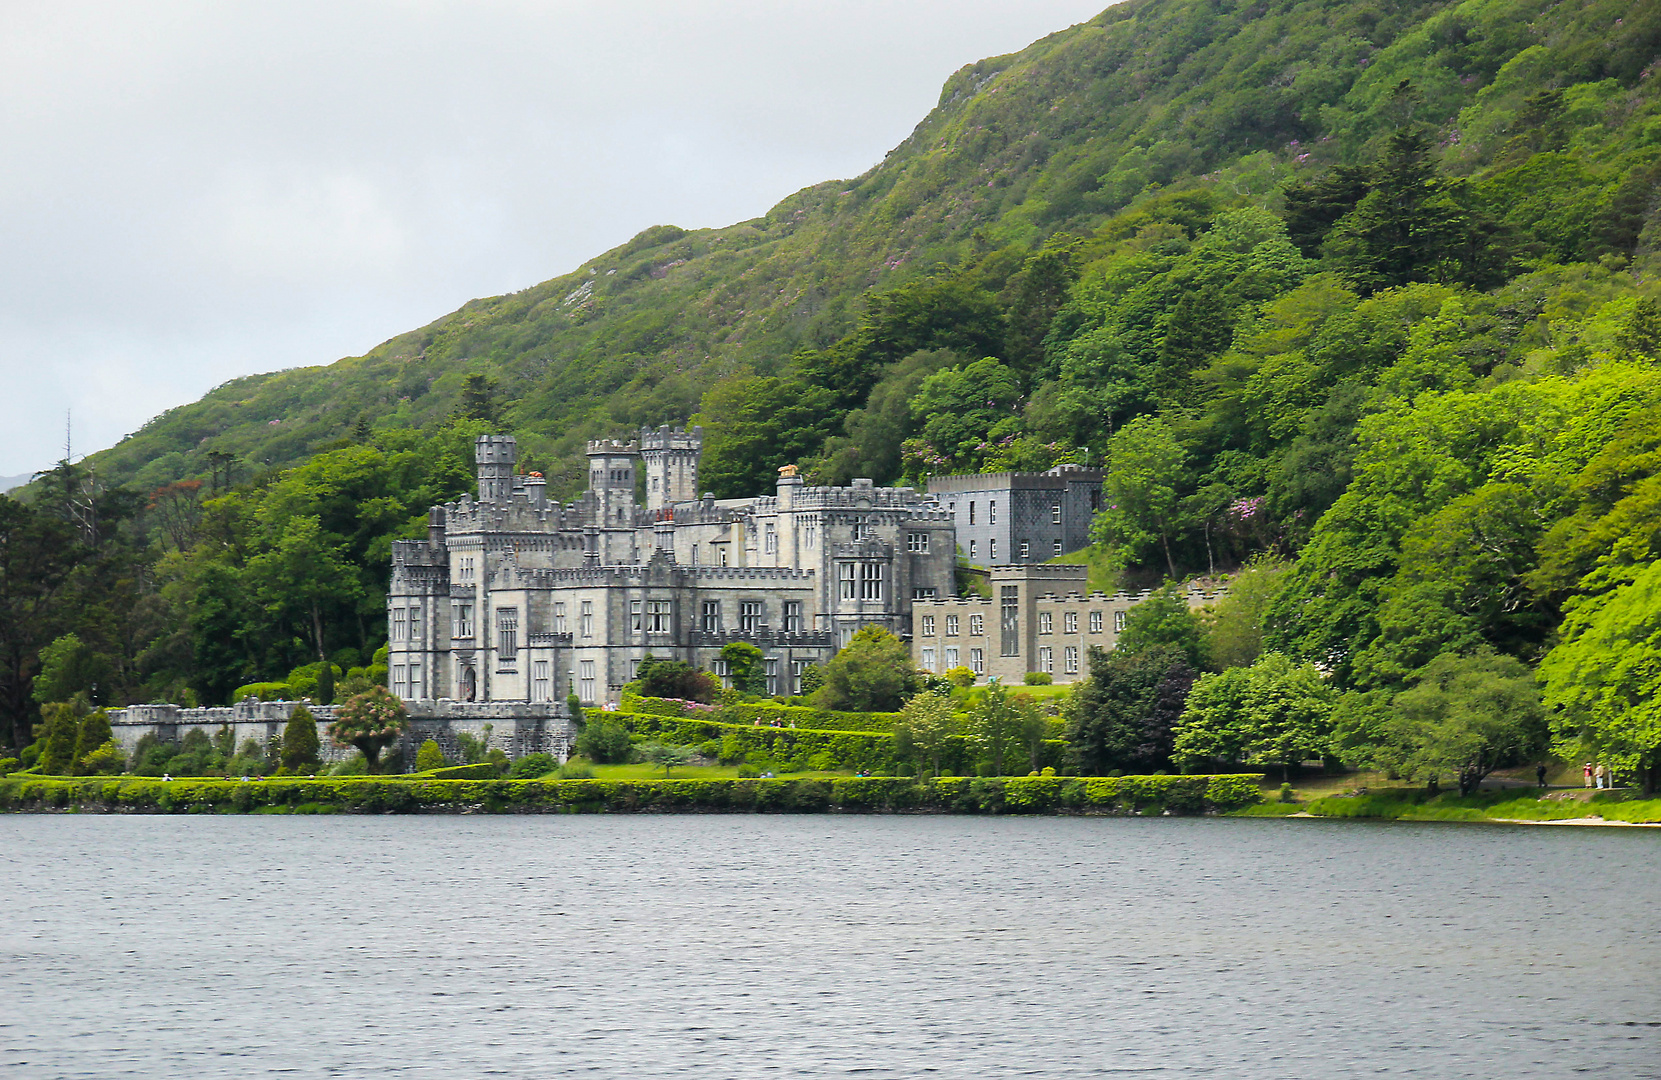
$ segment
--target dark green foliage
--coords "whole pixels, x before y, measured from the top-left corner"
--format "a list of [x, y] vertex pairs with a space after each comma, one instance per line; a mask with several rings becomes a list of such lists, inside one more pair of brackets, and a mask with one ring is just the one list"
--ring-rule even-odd
[[631, 751], [628, 726], [613, 715], [602, 711], [589, 714], [586, 722], [576, 738], [574, 748], [577, 753], [591, 761], [602, 764], [613, 764], [627, 762]]
[[74, 768], [78, 772], [83, 770], [85, 760], [97, 750], [113, 740], [113, 734], [107, 712], [103, 709], [95, 709], [81, 720], [77, 732], [73, 755]]
[[908, 647], [898, 638], [880, 627], [866, 626], [855, 633], [847, 645], [824, 664], [824, 684], [814, 695], [814, 705], [826, 709], [860, 711], [894, 711], [919, 687], [918, 675], [912, 665]]
[[636, 678], [640, 685], [640, 693], [646, 697], [673, 698], [708, 703], [714, 702], [720, 689], [717, 680], [708, 673], [683, 661], [654, 658], [649, 652], [641, 661]]
[[1155, 649], [1175, 649], [1190, 667], [1197, 669], [1203, 667], [1203, 628], [1188, 603], [1186, 592], [1180, 584], [1169, 582], [1132, 608], [1126, 617], [1124, 629], [1119, 635], [1115, 651], [1127, 655]]
[[319, 767], [320, 743], [315, 718], [311, 712], [303, 705], [296, 705], [284, 727], [281, 748], [281, 765], [292, 773], [314, 771]]
[[416, 763], [415, 768], [417, 772], [424, 772], [445, 767], [447, 763], [441, 749], [435, 740], [427, 739], [422, 742], [417, 751]]
[[1157, 645], [1134, 651], [1089, 649], [1089, 676], [1074, 692], [1066, 705], [1067, 739], [1072, 770], [1085, 775], [1100, 775], [1116, 770], [1131, 772], [1170, 769], [1174, 730], [1196, 675], [1188, 654], [1174, 645]]
[[77, 744], [80, 731], [80, 711], [72, 703], [60, 703], [45, 707], [42, 711], [45, 730], [39, 764], [41, 773], [48, 775], [71, 775], [75, 769]]
[[759, 695], [766, 692], [766, 673], [764, 655], [760, 648], [748, 642], [732, 642], [722, 647], [721, 658], [727, 666], [728, 678], [732, 688], [746, 694]]
[[559, 768], [559, 762], [547, 753], [532, 753], [522, 757], [513, 763], [507, 774], [510, 779], [536, 779], [547, 775]]
[[323, 662], [319, 664], [316, 688], [316, 702], [321, 705], [334, 705], [335, 689], [334, 664], [327, 662]]

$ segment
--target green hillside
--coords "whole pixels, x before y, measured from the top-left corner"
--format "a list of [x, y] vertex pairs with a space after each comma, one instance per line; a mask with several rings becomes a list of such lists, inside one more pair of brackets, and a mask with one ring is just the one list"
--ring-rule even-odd
[[576, 493], [583, 439], [692, 418], [707, 428], [703, 482], [723, 497], [765, 491], [780, 464], [799, 463], [815, 478], [918, 482], [940, 472], [1042, 467], [1085, 458], [1107, 470], [1091, 565], [1134, 582], [1238, 572], [1229, 601], [1197, 623], [1177, 600], [1158, 603], [1070, 706], [1077, 765], [1097, 772], [1338, 758], [1405, 776], [1470, 776], [1544, 752], [1548, 725], [1561, 755], [1596, 755], [1653, 784], [1661, 767], [1661, 287], [1661, 115], [1656, 108], [1661, 6], [1604, 1], [1413, 3], [1139, 0], [1010, 55], [964, 67], [914, 133], [866, 176], [805, 189], [756, 220], [713, 231], [656, 227], [560, 279], [484, 301], [338, 364], [241, 379], [170, 413], [91, 462], [99, 482], [67, 465], [0, 513], [0, 706], [21, 746], [36, 706], [97, 685], [104, 700], [226, 695], [255, 679], [316, 680], [320, 655], [367, 679], [380, 641], [389, 542], [420, 531], [424, 507], [469, 488], [468, 440], [482, 430], [511, 430], [560, 495]]
[[[657, 226], [567, 275], [514, 294], [471, 302], [447, 317], [332, 365], [239, 379], [166, 414], [94, 462], [104, 475], [144, 487], [208, 473], [205, 454], [233, 453], [251, 469], [295, 464], [367, 416], [378, 427], [429, 427], [452, 414], [466, 373], [495, 379], [512, 425], [547, 466], [591, 436], [690, 417], [713, 383], [747, 367], [765, 375], [789, 371], [796, 351], [830, 345], [858, 325], [868, 294], [999, 253], [989, 272], [1000, 289], [1025, 254], [1057, 232], [1086, 236], [1128, 206], [1173, 189], [1207, 191], [1224, 200], [1275, 205], [1280, 183], [1339, 163], [1366, 161], [1405, 108], [1458, 138], [1437, 154], [1456, 175], [1491, 169], [1528, 94], [1561, 83], [1569, 94], [1578, 166], [1618, 170], [1648, 139], [1649, 97], [1628, 105], [1655, 53], [1655, 12], [1625, 4], [1279, 2], [1252, 4], [1159, 0], [1124, 4], [1023, 50], [967, 66], [948, 80], [937, 106], [884, 162], [861, 177], [806, 188], [756, 219], [713, 231]], [[1001, 345], [998, 326], [988, 335], [932, 335], [967, 348]], [[1393, 104], [1392, 90], [1405, 77], [1418, 91], [1416, 105]], [[1023, 346], [1043, 333], [1023, 311]], [[819, 424], [835, 433], [839, 416]]]

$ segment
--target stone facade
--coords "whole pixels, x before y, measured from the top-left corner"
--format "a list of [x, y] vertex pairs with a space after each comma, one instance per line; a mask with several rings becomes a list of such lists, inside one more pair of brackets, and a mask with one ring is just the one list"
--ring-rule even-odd
[[[921, 669], [939, 674], [959, 666], [971, 668], [982, 680], [995, 677], [1005, 684], [1021, 684], [1028, 672], [1050, 673], [1055, 683], [1071, 683], [1088, 676], [1088, 648], [1114, 649], [1129, 610], [1151, 593], [1084, 594], [1088, 571], [1083, 565], [1052, 564], [1020, 566], [993, 566], [988, 573], [992, 597], [950, 598], [917, 603], [914, 611], [913, 662]], [[1222, 595], [1195, 584], [1188, 588], [1188, 605], [1195, 608], [1213, 603]]]
[[[461, 760], [457, 735], [464, 732], [515, 759], [530, 753], [548, 753], [564, 762], [576, 733], [561, 704], [436, 702], [410, 703], [410, 729], [388, 753], [401, 750], [407, 767], [413, 767], [418, 746], [427, 739], [435, 740], [451, 760]], [[264, 748], [280, 742], [284, 728], [298, 702], [257, 702], [249, 700], [229, 707], [189, 708], [169, 704], [132, 706], [109, 711], [114, 742], [130, 757], [143, 736], [152, 735], [164, 742], [179, 742], [193, 729], [213, 738], [229, 728], [234, 748], [251, 739]], [[335, 714], [335, 707], [306, 704], [317, 721], [321, 760], [328, 765], [347, 759], [355, 750], [334, 745], [326, 731]]]
[[1088, 546], [1090, 521], [1100, 507], [1102, 472], [1074, 465], [1063, 465], [1042, 473], [998, 473], [943, 476], [930, 479], [929, 490], [953, 516], [959, 546], [970, 565], [987, 566], [1038, 563]]
[[[910, 489], [877, 488], [867, 479], [842, 487], [806, 487], [791, 468], [783, 469], [773, 494], [737, 501], [694, 496], [702, 431], [664, 428], [642, 430], [637, 440], [591, 442], [587, 492], [564, 507], [547, 501], [542, 476], [515, 476], [516, 450], [512, 437], [486, 436], [477, 440], [478, 497], [431, 509], [427, 540], [396, 543], [388, 602], [390, 689], [406, 700], [562, 702], [571, 689], [588, 705], [614, 701], [645, 655], [682, 659], [720, 674], [719, 649], [735, 640], [751, 641], [766, 653], [771, 693], [794, 693], [803, 665], [826, 659], [860, 627], [875, 624], [909, 637], [913, 603], [953, 593], [956, 542], [952, 517], [935, 499]], [[647, 503], [635, 502], [638, 472]]]

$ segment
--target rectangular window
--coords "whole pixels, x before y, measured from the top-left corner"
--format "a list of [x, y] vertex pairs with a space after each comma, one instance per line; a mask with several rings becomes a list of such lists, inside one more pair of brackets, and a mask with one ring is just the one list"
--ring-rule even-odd
[[421, 605], [412, 605], [409, 609], [408, 618], [409, 640], [417, 642], [421, 641], [423, 637], [422, 626], [423, 626]]
[[562, 602], [554, 604], [554, 629], [557, 634], [564, 634], [568, 632], [566, 609], [566, 604]]
[[984, 675], [985, 669], [984, 650], [981, 648], [972, 648], [969, 650], [970, 656], [970, 668], [978, 675]]
[[971, 636], [984, 636], [984, 617], [979, 614], [971, 614], [969, 622]]
[[997, 521], [996, 505], [995, 501], [988, 500], [987, 515], [989, 525], [995, 525]]
[[876, 562], [861, 563], [860, 600], [883, 600], [883, 578], [884, 564]]
[[717, 633], [721, 630], [720, 601], [703, 601], [701, 607], [701, 618], [702, 630], [707, 633]]
[[788, 634], [797, 634], [803, 632], [802, 601], [786, 601], [783, 605], [783, 631]]
[[944, 651], [944, 659], [945, 669], [949, 671], [959, 666], [959, 649], [955, 647], [947, 647]]
[[933, 636], [935, 633], [935, 616], [931, 615], [924, 615], [921, 620], [922, 628], [922, 634], [926, 636]]
[[932, 647], [924, 647], [921, 651], [921, 663], [924, 670], [932, 672], [936, 670], [936, 650]]
[[853, 527], [853, 539], [857, 541], [869, 539], [872, 534], [868, 517], [856, 517]]
[[592, 660], [581, 660], [579, 664], [579, 694], [581, 701], [585, 704], [593, 704], [596, 700], [596, 663]]
[[465, 603], [456, 605], [455, 612], [455, 638], [470, 638], [474, 637], [473, 620], [473, 606]]
[[726, 681], [730, 675], [728, 661], [720, 659], [716, 659], [712, 661], [712, 672], [717, 676], [723, 680], [723, 686], [728, 685]]
[[1019, 558], [1024, 561], [1030, 558], [1030, 543], [1024, 539], [1020, 544]]
[[696, 566], [700, 565], [700, 548], [698, 544], [693, 544], [690, 551], [691, 559], [691, 565]]
[[1061, 506], [1057, 505], [1052, 505], [1051, 512], [1051, 518], [1052, 524], [1061, 524], [1062, 519], [1061, 514]]
[[1047, 673], [1053, 673], [1053, 653], [1050, 647], [1046, 646], [1039, 649], [1039, 671]]
[[1092, 634], [1099, 634], [1103, 632], [1103, 613], [1099, 610], [1094, 610], [1089, 613], [1089, 632]]
[[972, 525], [976, 524], [976, 504], [973, 500], [968, 503], [968, 524]]
[[907, 551], [915, 554], [929, 554], [929, 534], [925, 532], [912, 532], [907, 534]]
[[767, 681], [767, 695], [773, 696], [778, 694], [778, 658], [769, 658], [764, 661]]
[[396, 697], [409, 698], [407, 673], [405, 665], [397, 664], [392, 666], [392, 687]]
[[1064, 616], [1064, 632], [1070, 635], [1078, 633], [1078, 616], [1076, 612], [1067, 612]]
[[1040, 634], [1047, 635], [1053, 633], [1053, 614], [1047, 611], [1039, 613], [1039, 624], [1038, 631]]
[[800, 693], [801, 687], [801, 676], [804, 665], [804, 661], [798, 660], [791, 660], [791, 669], [789, 693], [793, 695]]
[[517, 608], [498, 608], [497, 613], [497, 650], [499, 661], [503, 663], [514, 663], [517, 653], [517, 641], [518, 617]]
[[849, 600], [857, 598], [857, 564], [850, 562], [838, 563], [839, 593], [841, 599]]
[[405, 623], [406, 614], [404, 608], [393, 608], [392, 613], [392, 623], [389, 635], [390, 640], [397, 642], [404, 642], [406, 634]]
[[978, 558], [978, 541], [971, 539], [969, 546], [969, 558], [973, 560]]
[[1079, 650], [1077, 646], [1066, 646], [1064, 652], [1065, 674], [1077, 674], [1079, 670]]
[[1019, 586], [1001, 586], [1000, 604], [1001, 624], [1001, 643], [1000, 654], [1006, 656], [1016, 656], [1020, 655], [1019, 640]]
[[1125, 629], [1126, 614], [1123, 610], [1114, 612], [1114, 633], [1120, 633]]
[[741, 601], [740, 605], [739, 626], [740, 632], [747, 635], [753, 635], [759, 632], [763, 616], [763, 604], [759, 601]]
[[646, 627], [647, 631], [651, 633], [671, 633], [673, 628], [672, 609], [672, 601], [664, 600], [648, 601]]
[[997, 557], [997, 542], [996, 538], [991, 538], [988, 543], [988, 561], [995, 564]]
[[550, 662], [545, 660], [537, 660], [532, 663], [532, 675], [531, 700], [538, 702], [544, 702], [552, 700], [551, 691], [550, 668]]
[[948, 614], [945, 619], [945, 633], [949, 636], [956, 636], [959, 634], [960, 622], [960, 617], [956, 614]]
[[411, 699], [420, 699], [424, 694], [424, 689], [422, 677], [422, 666], [416, 662], [409, 665], [410, 695]]
[[932, 600], [937, 598], [937, 589], [933, 587], [919, 587], [913, 588], [913, 600]]
[[764, 551], [767, 553], [776, 553], [778, 549], [776, 527], [774, 523], [768, 523], [764, 525]]
[[633, 631], [639, 632], [643, 629], [642, 614], [642, 601], [636, 600], [632, 600], [630, 604], [631, 627]]
[[[580, 613], [581, 633], [583, 638], [592, 638], [594, 634], [594, 607], [592, 601], [582, 601]], [[592, 700], [587, 697], [583, 700]]]
[[1053, 556], [1060, 556], [1063, 552], [1063, 545], [1060, 539], [1053, 540]]

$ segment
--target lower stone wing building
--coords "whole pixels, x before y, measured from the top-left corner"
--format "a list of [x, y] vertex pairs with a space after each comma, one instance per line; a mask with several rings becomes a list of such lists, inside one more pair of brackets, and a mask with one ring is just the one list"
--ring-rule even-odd
[[749, 641], [764, 650], [771, 693], [796, 693], [804, 665], [827, 659], [862, 626], [878, 624], [905, 638], [911, 636], [913, 605], [953, 594], [956, 546], [952, 517], [935, 499], [910, 489], [879, 488], [864, 479], [845, 487], [808, 487], [787, 467], [772, 494], [743, 501], [695, 495], [701, 430], [644, 429], [636, 441], [590, 443], [588, 489], [580, 500], [562, 506], [548, 502], [540, 475], [516, 476], [516, 447], [511, 436], [482, 436], [477, 443], [478, 497], [431, 509], [427, 540], [395, 543], [388, 606], [390, 690], [408, 700], [561, 702], [572, 691], [587, 705], [613, 701], [647, 654], [684, 660], [722, 675], [719, 651], [733, 641]]

